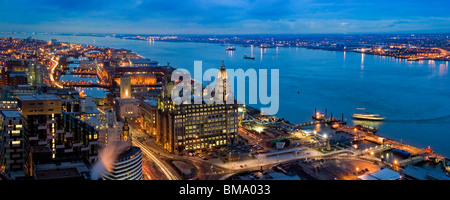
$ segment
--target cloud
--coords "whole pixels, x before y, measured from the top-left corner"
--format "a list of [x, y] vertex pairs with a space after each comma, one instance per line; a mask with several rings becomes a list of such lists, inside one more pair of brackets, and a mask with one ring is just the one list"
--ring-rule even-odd
[[439, 18], [446, 19], [450, 17], [450, 13], [445, 9], [450, 6], [450, 2], [432, 0], [427, 2], [411, 0], [394, 1], [382, 0], [373, 1], [363, 0], [347, 0], [339, 3], [329, 0], [239, 0], [232, 1], [222, 0], [119, 0], [68, 0], [64, 1], [56, 0], [20, 0], [12, 1], [0, 0], [0, 31], [43, 31], [62, 32], [66, 31], [83, 32], [170, 33], [313, 33], [317, 32], [330, 33], [336, 33], [393, 31], [397, 31], [402, 28], [406, 30], [449, 31], [448, 26], [450, 22], [446, 20], [430, 20]]

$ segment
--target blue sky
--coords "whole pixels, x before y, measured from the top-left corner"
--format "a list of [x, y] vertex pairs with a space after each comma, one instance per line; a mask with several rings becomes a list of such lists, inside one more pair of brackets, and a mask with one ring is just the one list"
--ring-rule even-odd
[[0, 0], [0, 31], [52, 32], [73, 33], [134, 33], [157, 34], [237, 34], [266, 33], [382, 33], [386, 32], [407, 33], [413, 33], [450, 32], [450, 0], [371, 0], [343, 0], [339, 1], [323, 0], [318, 1], [312, 0], [182, 0], [37, 0]]

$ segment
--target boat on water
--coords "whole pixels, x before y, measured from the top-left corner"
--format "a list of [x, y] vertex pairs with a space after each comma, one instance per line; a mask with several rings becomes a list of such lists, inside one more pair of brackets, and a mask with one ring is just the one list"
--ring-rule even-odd
[[225, 49], [228, 51], [233, 51], [237, 49], [233, 46], [230, 46]]
[[246, 55], [245, 56], [244, 54], [243, 59], [250, 59], [254, 60], [255, 58], [254, 57], [250, 57]]
[[385, 117], [381, 117], [381, 116], [377, 114], [367, 113], [364, 113], [360, 114], [353, 114], [352, 117], [356, 119], [364, 120], [381, 121], [385, 119]]

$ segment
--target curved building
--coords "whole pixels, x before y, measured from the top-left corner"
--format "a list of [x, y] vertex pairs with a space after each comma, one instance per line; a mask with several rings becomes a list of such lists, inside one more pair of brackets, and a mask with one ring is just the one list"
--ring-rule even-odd
[[130, 146], [125, 152], [121, 154], [115, 163], [113, 168], [111, 172], [104, 175], [102, 179], [109, 180], [142, 180], [143, 176], [142, 171], [142, 150], [138, 147]]

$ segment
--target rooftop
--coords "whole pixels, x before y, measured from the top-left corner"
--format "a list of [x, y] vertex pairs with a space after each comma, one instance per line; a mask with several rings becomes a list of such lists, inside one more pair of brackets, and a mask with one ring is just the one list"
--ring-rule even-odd
[[157, 100], [153, 100], [148, 99], [144, 100], [145, 103], [151, 106], [157, 106], [158, 102]]
[[156, 64], [159, 62], [146, 58], [140, 58], [136, 59], [130, 59], [133, 64]]
[[358, 177], [358, 179], [363, 180], [396, 180], [401, 179], [401, 177], [400, 173], [393, 170], [386, 168], [384, 168], [380, 170], [369, 174], [363, 175]]
[[22, 117], [22, 116], [19, 111], [15, 110], [0, 110], [0, 113], [3, 117], [8, 118], [18, 118]]
[[82, 177], [81, 175], [76, 168], [70, 168], [66, 169], [61, 169], [47, 170], [43, 170], [35, 171], [35, 177], [37, 180], [52, 179], [82, 179]]
[[42, 94], [40, 95], [18, 95], [18, 99], [22, 100], [20, 101], [24, 101], [41, 100], [57, 100], [61, 99], [57, 96], [53, 94]]

